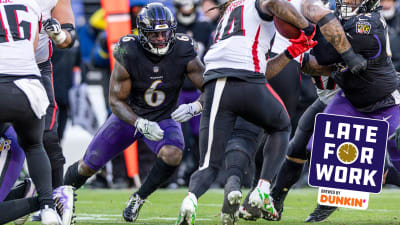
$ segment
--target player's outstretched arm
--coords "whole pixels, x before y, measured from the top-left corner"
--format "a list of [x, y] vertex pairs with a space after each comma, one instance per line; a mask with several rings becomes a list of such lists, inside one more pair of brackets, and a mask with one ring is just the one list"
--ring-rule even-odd
[[336, 50], [341, 56], [352, 73], [357, 74], [361, 72], [366, 69], [367, 65], [367, 61], [360, 55], [355, 53], [352, 48], [351, 45], [347, 39], [344, 31], [341, 24], [330, 10], [325, 8], [320, 0], [302, 0], [301, 10], [303, 15], [309, 20], [314, 23], [319, 25], [321, 32], [325, 38]]
[[75, 24], [74, 16], [71, 5], [71, 0], [58, 0], [57, 4], [52, 10], [51, 14], [52, 18], [50, 19], [48, 27], [46, 27], [44, 22], [44, 28], [49, 35], [52, 39], [56, 46], [60, 48], [68, 48], [72, 47], [76, 39]]
[[[309, 27], [310, 23], [296, 10], [292, 4], [291, 4], [286, 0], [260, 0], [259, 2], [261, 11], [266, 14], [270, 16], [276, 16], [284, 20], [300, 29], [305, 29]], [[313, 30], [311, 30], [312, 34]]]
[[138, 117], [137, 115], [126, 102], [129, 96], [131, 89], [131, 80], [129, 74], [125, 68], [116, 60], [114, 66], [111, 76], [110, 80], [109, 97], [109, 104], [112, 112], [120, 119], [134, 126], [136, 121]]

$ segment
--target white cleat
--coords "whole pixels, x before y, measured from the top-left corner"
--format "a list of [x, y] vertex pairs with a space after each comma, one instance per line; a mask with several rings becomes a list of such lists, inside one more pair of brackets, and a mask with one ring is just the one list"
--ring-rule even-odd
[[269, 193], [268, 194], [260, 190], [260, 188], [255, 188], [252, 192], [249, 198], [249, 203], [252, 207], [256, 207], [269, 214], [270, 214], [271, 218], [279, 218], [279, 215], [277, 211], [274, 207], [273, 200]]
[[73, 224], [74, 210], [74, 201], [75, 203], [74, 189], [72, 186], [64, 185], [66, 186], [61, 186], [57, 188], [53, 191], [53, 198], [55, 202], [57, 211], [60, 216], [62, 220], [63, 225], [69, 225]]
[[197, 209], [197, 200], [196, 196], [192, 193], [189, 192], [188, 194], [183, 201], [182, 204], [178, 217], [177, 222], [176, 220], [176, 225], [194, 225]]
[[41, 219], [41, 223], [44, 225], [63, 225], [61, 219], [57, 213], [55, 209], [51, 208], [47, 205], [45, 205], [45, 206], [40, 212]]

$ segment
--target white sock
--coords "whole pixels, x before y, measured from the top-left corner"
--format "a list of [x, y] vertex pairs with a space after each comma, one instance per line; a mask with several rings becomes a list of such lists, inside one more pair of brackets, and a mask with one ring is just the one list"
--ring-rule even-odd
[[262, 179], [259, 179], [257, 186], [257, 188], [258, 188], [263, 192], [267, 194], [271, 193], [270, 192], [270, 182], [267, 181]]

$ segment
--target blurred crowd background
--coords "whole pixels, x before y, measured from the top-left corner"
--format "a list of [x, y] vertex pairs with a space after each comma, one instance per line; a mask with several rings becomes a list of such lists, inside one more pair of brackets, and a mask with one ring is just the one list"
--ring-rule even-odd
[[[86, 149], [87, 145], [68, 145], [72, 140], [66, 140], [74, 135], [63, 135], [75, 131], [74, 127], [79, 126], [91, 137], [110, 113], [108, 105], [108, 92], [109, 78], [111, 73], [107, 40], [105, 13], [101, 7], [100, 0], [71, 0], [72, 7], [75, 17], [78, 40], [73, 48], [60, 50], [54, 46], [54, 53], [53, 58], [55, 94], [59, 109], [59, 134], [63, 144], [63, 150], [68, 162], [70, 156], [81, 157]], [[178, 22], [177, 32], [189, 34], [197, 43], [198, 56], [202, 58], [210, 45], [214, 30], [218, 22], [219, 13], [218, 9], [208, 10], [220, 4], [225, 0], [159, 0], [172, 10]], [[174, 177], [162, 186], [166, 188], [177, 188], [187, 185], [190, 175], [198, 166], [198, 133], [200, 116], [197, 116], [183, 125], [185, 144], [184, 158]], [[122, 153], [111, 162], [86, 185], [87, 188], [127, 188], [134, 187], [134, 181], [127, 175], [124, 156]], [[398, 72], [400, 68], [400, 8], [397, 0], [381, 0], [382, 13], [387, 22], [391, 45], [392, 59]], [[306, 75], [301, 76], [302, 91], [296, 115], [292, 119], [293, 132], [296, 127], [298, 119], [304, 111], [317, 97], [316, 93], [310, 78]], [[138, 163], [140, 180], [144, 180], [151, 167], [156, 156], [149, 150], [143, 142], [138, 142]], [[136, 34], [136, 15], [144, 5], [155, 0], [129, 0], [132, 34]], [[201, 93], [186, 79], [182, 92], [191, 92], [192, 99], [180, 98], [179, 104], [193, 102]], [[213, 186], [219, 188], [224, 184], [224, 172], [223, 169]], [[304, 177], [298, 182], [297, 187], [307, 185], [307, 175], [308, 168], [304, 168]], [[251, 183], [249, 175], [245, 184], [248, 188]], [[334, 0], [325, 2], [334, 8]], [[250, 176], [254, 170], [251, 166], [247, 172]], [[101, 90], [94, 94], [92, 90]]]

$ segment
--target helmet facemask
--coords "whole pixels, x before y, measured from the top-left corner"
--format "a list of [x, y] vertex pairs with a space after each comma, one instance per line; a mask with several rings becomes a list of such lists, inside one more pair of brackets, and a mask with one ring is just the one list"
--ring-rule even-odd
[[172, 43], [175, 38], [175, 31], [171, 29], [158, 30], [156, 29], [151, 31], [141, 30], [139, 33], [140, 39], [144, 41], [145, 43], [144, 48], [154, 54], [159, 56], [167, 54], [168, 51], [170, 47], [173, 43]]
[[145, 49], [155, 55], [161, 56], [167, 54], [172, 47], [175, 41], [175, 34], [177, 25], [175, 20], [170, 10], [160, 3], [150, 3], [144, 7], [138, 15], [137, 19], [137, 23], [140, 42]]
[[365, 13], [373, 11], [379, 9], [380, 1], [378, 0], [336, 0], [336, 9], [339, 14], [340, 19], [347, 20], [352, 17], [360, 13]]

